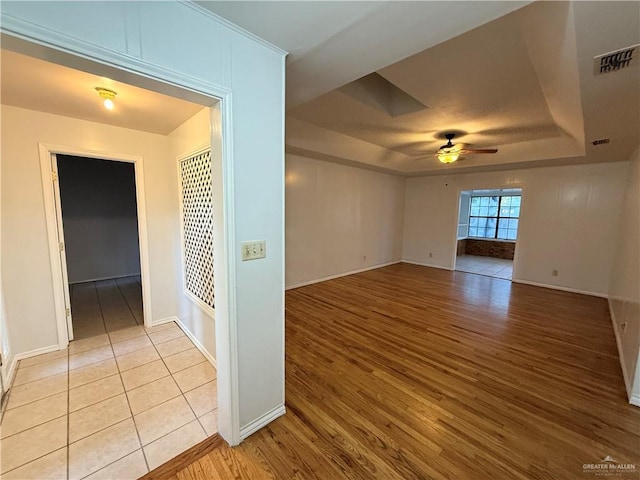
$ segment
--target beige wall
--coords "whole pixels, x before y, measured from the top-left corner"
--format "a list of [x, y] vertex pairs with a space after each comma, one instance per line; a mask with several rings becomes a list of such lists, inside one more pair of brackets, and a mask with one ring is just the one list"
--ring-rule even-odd
[[626, 190], [620, 225], [616, 240], [616, 253], [611, 274], [610, 296], [609, 301], [619, 346], [622, 367], [629, 394], [633, 403], [640, 406], [640, 368], [638, 368], [640, 343], [640, 146], [632, 157], [627, 177]]
[[[174, 251], [178, 254], [176, 260], [180, 266], [178, 270], [180, 288], [178, 292], [178, 311], [177, 315], [181, 323], [210, 355], [215, 360], [215, 320], [202, 309], [184, 293], [184, 273], [179, 219], [180, 212], [176, 211], [175, 221], [170, 234], [175, 247]], [[199, 148], [210, 145], [211, 141], [210, 118], [210, 109], [205, 107], [201, 111], [169, 134], [170, 154], [176, 172], [178, 168], [178, 159], [195, 152]], [[179, 185], [176, 177], [175, 194], [176, 202], [179, 195]], [[214, 149], [212, 156], [216, 153]]]
[[[403, 260], [449, 269], [453, 268], [459, 195], [461, 190], [513, 187], [523, 187], [523, 201], [515, 263], [514, 279], [602, 295], [609, 293], [609, 280], [626, 180], [628, 162], [541, 168], [406, 179]], [[558, 276], [552, 276], [552, 270], [558, 270]]]
[[286, 155], [286, 286], [291, 287], [324, 278], [401, 260], [404, 193], [404, 178], [292, 155]]
[[48, 246], [38, 144], [42, 143], [86, 149], [102, 152], [143, 156], [151, 289], [152, 320], [157, 320], [178, 315], [179, 269], [179, 252], [174, 234], [176, 227], [178, 205], [177, 194], [177, 174], [175, 162], [170, 155], [170, 145], [168, 137], [2, 105], [2, 203], [2, 279], [7, 320], [13, 354], [23, 353], [57, 344], [51, 269]]

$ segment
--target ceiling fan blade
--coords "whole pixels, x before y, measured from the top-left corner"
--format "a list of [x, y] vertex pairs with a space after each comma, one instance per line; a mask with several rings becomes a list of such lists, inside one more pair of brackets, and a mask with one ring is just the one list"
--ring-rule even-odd
[[498, 149], [463, 149], [458, 152], [461, 154], [478, 154], [476, 153], [485, 154], [493, 154], [498, 152]]

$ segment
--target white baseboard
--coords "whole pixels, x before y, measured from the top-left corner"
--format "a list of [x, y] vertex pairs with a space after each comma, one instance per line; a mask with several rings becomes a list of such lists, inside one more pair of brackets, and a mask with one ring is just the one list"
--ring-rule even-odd
[[595, 292], [583, 290], [560, 286], [555, 285], [536, 282], [515, 278], [511, 282], [517, 283], [540, 287], [563, 291], [585, 295], [593, 296], [608, 299], [608, 295], [606, 294]]
[[55, 344], [47, 347], [44, 347], [30, 351], [16, 354], [14, 358], [16, 361], [25, 359], [44, 354], [49, 353], [60, 350], [59, 345]]
[[18, 362], [25, 359], [48, 353], [54, 352], [60, 350], [59, 345], [55, 344], [50, 346], [44, 347], [30, 351], [19, 353], [14, 356], [8, 371], [7, 379], [7, 383], [10, 387], [13, 382], [17, 369]]
[[213, 366], [215, 368], [217, 368], [216, 360], [205, 348], [200, 342], [188, 329], [180, 319], [174, 316], [176, 323], [190, 340], [193, 342], [196, 347], [205, 357]]
[[453, 269], [439, 265], [422, 262], [420, 262], [409, 260], [404, 259], [400, 262], [404, 263], [421, 266], [433, 268], [450, 271], [453, 271]]
[[634, 394], [630, 396], [629, 402], [630, 404], [635, 406], [640, 407], [640, 394]]
[[326, 281], [338, 278], [355, 274], [388, 266], [402, 262], [402, 260], [401, 260], [379, 264], [373, 266], [341, 273], [305, 282], [300, 283], [285, 287], [285, 290], [293, 289], [309, 285]]
[[7, 391], [8, 390], [12, 387], [13, 381], [14, 380], [17, 369], [17, 365], [18, 361], [14, 355], [7, 372], [6, 387]]
[[285, 414], [286, 412], [284, 405], [280, 405], [254, 420], [240, 429], [240, 439], [241, 441], [245, 439], [249, 436], [262, 428], [277, 418]]
[[152, 321], [151, 327], [153, 327], [172, 322], [179, 322], [179, 321], [178, 317], [174, 316], [169, 316], [171, 317], [168, 317]]
[[208, 352], [200, 342], [188, 329], [180, 319], [176, 316], [172, 316], [164, 318], [153, 321], [151, 327], [153, 327], [172, 322], [176, 323], [178, 326], [185, 334], [194, 344], [198, 349], [216, 369], [216, 361], [214, 357]]
[[[615, 336], [619, 359], [622, 370], [625, 387], [627, 394], [630, 403], [634, 403], [632, 401], [633, 397], [631, 393], [631, 385], [629, 377], [622, 348], [621, 338], [620, 338], [616, 320], [614, 311], [612, 307], [611, 300], [609, 300], [608, 303], [610, 315]], [[640, 397], [636, 400], [640, 402]]]

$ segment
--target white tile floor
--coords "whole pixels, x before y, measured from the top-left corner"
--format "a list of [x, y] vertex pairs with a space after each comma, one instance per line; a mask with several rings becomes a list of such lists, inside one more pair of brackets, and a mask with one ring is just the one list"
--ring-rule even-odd
[[469, 273], [473, 273], [488, 276], [511, 280], [513, 271], [513, 261], [511, 260], [481, 256], [467, 255], [461, 255], [456, 258], [455, 270]]
[[133, 479], [141, 476], [217, 431], [216, 371], [176, 324], [170, 323], [149, 329], [135, 325], [71, 342], [68, 349], [22, 360], [19, 364], [0, 429], [0, 471], [3, 479]]
[[78, 340], [137, 325], [144, 324], [140, 276], [133, 276], [118, 279], [97, 281], [70, 285], [70, 295], [72, 307], [74, 338]]

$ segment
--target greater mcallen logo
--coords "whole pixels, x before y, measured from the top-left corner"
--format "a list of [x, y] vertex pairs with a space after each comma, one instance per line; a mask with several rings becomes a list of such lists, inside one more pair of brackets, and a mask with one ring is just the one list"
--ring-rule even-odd
[[632, 473], [636, 473], [636, 464], [630, 464], [620, 463], [608, 455], [598, 463], [594, 464], [583, 464], [583, 473], [591, 473], [597, 476], [622, 476], [622, 474]]

